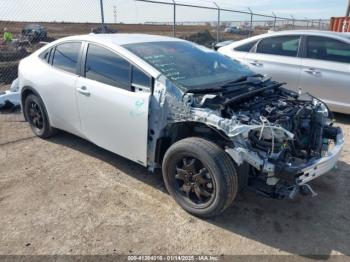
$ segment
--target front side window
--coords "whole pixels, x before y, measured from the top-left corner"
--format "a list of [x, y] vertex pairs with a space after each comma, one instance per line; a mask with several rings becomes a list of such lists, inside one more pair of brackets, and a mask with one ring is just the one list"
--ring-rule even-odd
[[137, 85], [144, 87], [151, 87], [151, 78], [142, 71], [136, 67], [134, 65], [132, 68], [132, 84]]
[[350, 63], [350, 45], [334, 39], [324, 37], [314, 36], [307, 36], [307, 58], [314, 59], [331, 61], [347, 63]]
[[149, 42], [123, 45], [124, 47], [142, 59], [155, 68], [175, 84], [183, 90], [187, 90], [200, 89], [206, 86], [218, 86], [222, 83], [235, 80], [252, 74], [250, 70], [243, 66], [238, 62], [224, 56], [214, 51], [188, 42], [176, 41], [163, 41], [159, 42]]
[[85, 69], [85, 77], [89, 79], [97, 81], [105, 84], [114, 86], [125, 89], [130, 90], [130, 70], [131, 66], [130, 63], [115, 53], [107, 49], [97, 45], [93, 44], [89, 44], [86, 58]]
[[79, 55], [80, 50], [81, 46], [81, 43], [75, 42], [70, 42], [68, 43], [61, 44], [57, 46], [56, 46], [52, 62], [52, 65], [68, 72], [76, 74]]
[[256, 41], [252, 41], [254, 42], [250, 42], [246, 44], [239, 46], [233, 49], [236, 51], [245, 52], [249, 52], [253, 47], [256, 43]]
[[260, 42], [257, 47], [257, 53], [265, 54], [278, 55], [283, 56], [296, 57], [298, 53], [300, 38], [300, 36], [283, 36], [279, 37], [275, 37], [267, 38], [261, 41]]

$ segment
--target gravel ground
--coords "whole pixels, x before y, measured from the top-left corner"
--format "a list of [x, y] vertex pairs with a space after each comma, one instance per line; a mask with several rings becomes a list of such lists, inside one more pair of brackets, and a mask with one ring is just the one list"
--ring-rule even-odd
[[223, 215], [211, 220], [198, 219], [184, 212], [172, 199], [165, 190], [160, 173], [150, 174], [143, 167], [102, 149], [75, 136], [63, 133], [49, 140], [35, 138], [19, 112], [0, 114], [0, 255], [17, 254], [204, 254], [218, 255], [223, 254], [284, 254], [315, 255], [350, 254], [350, 173], [349, 142], [350, 116], [337, 115], [338, 122], [346, 132], [346, 145], [337, 169], [311, 183], [320, 196], [313, 198], [299, 198], [293, 201], [280, 201], [263, 198], [251, 192], [245, 192], [238, 197], [233, 205]]

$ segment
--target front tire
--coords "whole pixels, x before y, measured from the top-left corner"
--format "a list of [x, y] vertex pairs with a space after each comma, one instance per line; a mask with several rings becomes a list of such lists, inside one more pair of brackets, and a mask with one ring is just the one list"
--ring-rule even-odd
[[220, 147], [213, 143], [201, 138], [193, 137], [181, 140], [171, 146], [165, 154], [162, 168], [164, 181], [167, 189], [170, 194], [180, 206], [191, 214], [202, 217], [212, 217], [222, 213], [225, 209], [231, 205], [238, 191], [238, 184], [236, 167], [230, 158]]
[[48, 138], [56, 134], [56, 129], [50, 126], [49, 120], [46, 111], [45, 107], [41, 99], [35, 95], [34, 94], [30, 94], [25, 98], [24, 107], [24, 113], [29, 123], [32, 130], [36, 136], [43, 138]]

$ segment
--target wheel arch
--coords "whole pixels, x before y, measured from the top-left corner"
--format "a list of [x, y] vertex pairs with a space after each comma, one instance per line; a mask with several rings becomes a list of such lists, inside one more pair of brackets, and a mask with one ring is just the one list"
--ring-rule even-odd
[[25, 98], [32, 94], [38, 97], [42, 103], [43, 103], [45, 112], [48, 118], [49, 119], [50, 119], [49, 116], [47, 109], [47, 107], [45, 103], [40, 95], [37, 90], [30, 86], [24, 86], [21, 91], [21, 106], [23, 111], [23, 115], [26, 121], [28, 121], [24, 108]]
[[216, 128], [200, 122], [191, 121], [189, 122], [178, 122], [169, 124], [160, 132], [160, 136], [157, 138], [155, 150], [155, 155], [154, 159], [155, 163], [161, 166], [164, 156], [166, 152], [170, 147], [173, 144], [180, 140], [190, 137], [199, 137], [211, 141], [219, 146], [224, 149], [227, 144], [232, 146], [232, 142], [226, 134]]

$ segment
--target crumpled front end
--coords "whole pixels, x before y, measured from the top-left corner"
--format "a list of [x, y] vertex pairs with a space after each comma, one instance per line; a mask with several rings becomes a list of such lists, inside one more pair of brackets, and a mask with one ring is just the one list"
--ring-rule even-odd
[[[334, 127], [331, 113], [323, 102], [308, 94], [301, 95], [283, 88], [281, 84], [267, 80], [249, 81], [248, 85], [243, 85], [238, 88], [207, 92], [192, 92], [182, 93], [169, 82], [160, 77], [157, 82], [150, 110], [158, 114], [151, 114], [150, 125], [152, 136], [149, 146], [149, 167], [156, 167], [155, 163], [156, 142], [166, 126], [172, 123], [194, 123], [203, 124], [211, 129], [219, 132], [222, 136], [222, 141], [213, 141], [223, 147], [237, 165], [249, 164], [250, 170], [248, 179], [248, 186], [264, 195], [278, 198], [289, 197], [293, 198], [300, 190], [315, 194], [307, 183], [330, 171], [336, 165], [344, 144], [342, 129]], [[209, 134], [205, 138], [213, 140]]]
[[203, 108], [195, 107], [193, 111], [195, 121], [204, 122], [221, 130], [232, 140], [232, 146], [227, 146], [226, 151], [238, 165], [245, 163], [250, 165], [249, 185], [260, 193], [270, 197], [282, 198], [287, 196], [292, 198], [301, 190], [306, 193], [315, 194], [312, 189], [307, 183], [328, 172], [335, 167], [344, 144], [342, 129], [333, 126], [331, 114], [324, 103], [310, 95], [300, 95], [278, 86], [271, 85], [271, 88], [246, 96], [239, 94], [227, 97], [223, 94], [197, 97], [197, 105], [201, 104]]

